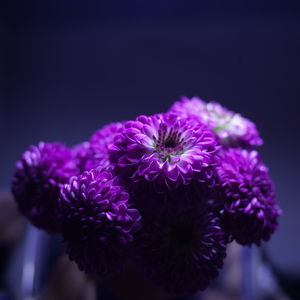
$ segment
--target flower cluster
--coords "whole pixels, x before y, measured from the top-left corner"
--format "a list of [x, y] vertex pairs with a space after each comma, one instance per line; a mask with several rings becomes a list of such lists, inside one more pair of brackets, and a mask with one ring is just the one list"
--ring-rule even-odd
[[35, 225], [50, 232], [61, 232], [67, 255], [85, 272], [105, 277], [124, 271], [122, 267], [134, 264], [136, 270], [167, 294], [173, 296], [190, 294], [206, 288], [218, 274], [226, 254], [226, 245], [232, 241], [249, 246], [267, 241], [278, 227], [278, 218], [281, 212], [276, 202], [274, 188], [266, 167], [254, 147], [261, 145], [262, 141], [254, 123], [214, 102], [207, 103], [197, 98], [183, 98], [180, 102], [176, 102], [167, 113], [148, 116], [141, 115], [134, 120], [106, 125], [94, 133], [89, 140], [69, 149], [57, 143], [49, 144], [41, 143], [28, 149], [18, 161], [12, 184], [12, 190], [21, 212]]

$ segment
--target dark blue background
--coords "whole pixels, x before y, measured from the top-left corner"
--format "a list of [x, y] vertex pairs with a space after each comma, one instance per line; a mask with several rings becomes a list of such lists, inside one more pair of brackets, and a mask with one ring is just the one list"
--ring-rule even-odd
[[52, 141], [62, 141], [70, 145], [86, 140], [98, 128], [107, 122], [130, 119], [140, 114], [150, 114], [166, 111], [170, 105], [182, 95], [192, 96], [197, 95], [207, 100], [215, 100], [255, 121], [265, 141], [265, 145], [261, 151], [277, 187], [278, 200], [284, 212], [280, 219], [281, 229], [268, 245], [271, 256], [280, 268], [291, 273], [300, 272], [300, 259], [299, 222], [300, 202], [298, 189], [300, 160], [299, 154], [300, 38], [300, 5], [295, 1], [225, 1], [173, 0], [137, 1], [112, 0], [108, 1], [9, 1], [0, 3], [1, 44], [0, 48], [1, 66], [0, 110], [1, 160], [0, 187], [8, 188], [15, 161], [30, 144], [36, 144], [39, 140]]

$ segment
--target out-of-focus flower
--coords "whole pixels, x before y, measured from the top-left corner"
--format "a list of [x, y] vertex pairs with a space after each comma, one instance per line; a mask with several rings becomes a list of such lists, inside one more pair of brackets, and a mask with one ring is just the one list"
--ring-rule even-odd
[[103, 163], [104, 161], [107, 165], [109, 164], [108, 145], [113, 142], [115, 136], [119, 130], [122, 126], [122, 123], [118, 122], [114, 123], [112, 123], [105, 126], [95, 132], [90, 139], [90, 147], [93, 154], [93, 158], [98, 161]]
[[[95, 132], [90, 139], [90, 142], [93, 149], [101, 149], [109, 144], [113, 141], [116, 134], [122, 126], [122, 122], [116, 122], [104, 126], [100, 129]], [[99, 153], [100, 157], [101, 153]], [[107, 155], [106, 152], [105, 155]]]
[[138, 264], [144, 269], [146, 276], [168, 293], [175, 296], [191, 294], [199, 290], [204, 290], [209, 284], [218, 274], [218, 269], [222, 267], [225, 254], [225, 241], [223, 232], [219, 225], [219, 220], [214, 213], [210, 212], [204, 206], [200, 208], [189, 209], [178, 214], [166, 214], [154, 219], [146, 219], [143, 228], [139, 233], [136, 242], [136, 259]]
[[36, 146], [32, 146], [25, 152], [17, 163], [12, 183], [12, 190], [19, 209], [23, 215], [27, 217], [35, 226], [50, 232], [56, 232], [60, 230], [60, 225], [57, 207], [60, 190], [64, 183], [68, 181], [70, 177], [78, 173], [78, 170], [72, 158], [71, 151], [59, 143], [47, 143], [41, 142]]
[[224, 201], [223, 225], [228, 234], [239, 243], [243, 245], [260, 244], [262, 240], [267, 241], [271, 235], [278, 227], [277, 219], [280, 214], [280, 210], [275, 200], [274, 186], [269, 176], [267, 167], [262, 162], [257, 152], [238, 149], [230, 149], [221, 152], [222, 165], [218, 170], [218, 174], [220, 179], [222, 192], [222, 201]]
[[[108, 168], [110, 164], [108, 159], [106, 158], [108, 157], [103, 157], [103, 159], [99, 158], [96, 158], [94, 153], [89, 142], [84, 142], [82, 143], [77, 145], [72, 148], [72, 153], [76, 164], [81, 173], [85, 172], [83, 171], [88, 171], [92, 169], [101, 168]], [[104, 151], [108, 151], [105, 148]]]
[[88, 142], [85, 142], [75, 146], [72, 150], [73, 152], [74, 158], [81, 172], [92, 169], [101, 167], [102, 168], [109, 168], [110, 164], [108, 156], [108, 146], [113, 140], [118, 130], [122, 127], [122, 123], [117, 122], [106, 125], [94, 133]]
[[222, 106], [218, 103], [212, 102], [207, 103], [196, 97], [190, 99], [183, 97], [181, 101], [176, 103], [171, 107], [170, 112], [174, 112], [185, 117], [187, 116], [192, 117], [201, 122], [207, 125], [209, 129], [213, 131], [220, 142], [225, 147], [240, 147], [247, 148], [255, 146], [259, 146], [263, 144], [262, 138], [261, 139], [254, 123], [238, 114], [231, 111]]
[[150, 117], [144, 116], [140, 116], [134, 121], [126, 122], [116, 135], [113, 143], [109, 145], [110, 160], [116, 167], [116, 172], [124, 177], [132, 177], [133, 181], [137, 182], [143, 178], [157, 186], [167, 187], [167, 189], [172, 190], [176, 189], [181, 184], [187, 185], [193, 180], [200, 182], [206, 182], [209, 186], [214, 186], [214, 179], [215, 169], [219, 164], [218, 156], [216, 155], [217, 147], [217, 142], [214, 137], [214, 134], [201, 124], [189, 118], [183, 118], [175, 114], [159, 114]]
[[82, 175], [72, 177], [69, 183], [65, 185], [61, 193], [60, 204], [62, 219], [62, 232], [66, 247], [66, 251], [71, 259], [77, 263], [80, 269], [90, 273], [95, 273], [101, 275], [105, 275], [120, 270], [126, 256], [127, 246], [133, 241], [134, 235], [141, 225], [141, 218], [139, 212], [128, 204], [128, 193], [118, 184], [118, 180], [109, 172], [98, 169], [93, 169], [80, 174]]

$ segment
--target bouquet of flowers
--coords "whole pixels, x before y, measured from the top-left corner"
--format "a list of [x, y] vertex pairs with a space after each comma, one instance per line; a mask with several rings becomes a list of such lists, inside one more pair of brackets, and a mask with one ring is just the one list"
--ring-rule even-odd
[[102, 278], [120, 273], [127, 264], [134, 264], [141, 274], [166, 293], [170, 295], [187, 295], [206, 288], [218, 274], [226, 254], [226, 245], [233, 241], [245, 246], [260, 245], [262, 241], [268, 241], [271, 235], [278, 227], [277, 221], [280, 211], [275, 199], [274, 187], [267, 169], [254, 147], [262, 145], [262, 141], [254, 123], [214, 102], [205, 102], [195, 97], [191, 99], [184, 97], [165, 113], [148, 116], [141, 115], [134, 120], [107, 125], [95, 132], [89, 140], [71, 148], [58, 143], [40, 143], [29, 148], [17, 163], [12, 183], [12, 190], [20, 211], [33, 225], [50, 233], [60, 233], [69, 258], [77, 263], [80, 269], [90, 274], [98, 275]]

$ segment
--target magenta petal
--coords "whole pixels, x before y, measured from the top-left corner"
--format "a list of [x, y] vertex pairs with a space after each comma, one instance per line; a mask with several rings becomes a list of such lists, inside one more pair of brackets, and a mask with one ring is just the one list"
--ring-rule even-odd
[[145, 173], [145, 178], [149, 181], [151, 182], [155, 180], [157, 177], [158, 179], [159, 173], [147, 173], [146, 175]]
[[138, 171], [137, 171], [140, 176], [144, 176], [146, 173], [149, 167], [150, 166], [146, 163], [142, 164], [140, 164], [138, 168]]
[[167, 171], [167, 176], [169, 179], [173, 181], [177, 181], [179, 176], [179, 168], [178, 170], [177, 166], [172, 169], [173, 170]]
[[136, 164], [136, 162], [133, 162], [129, 160], [127, 156], [123, 156], [119, 158], [118, 163], [119, 166], [122, 167], [132, 166]]
[[155, 160], [151, 160], [150, 163], [150, 167], [149, 165], [148, 172], [151, 173], [155, 173], [159, 172], [160, 168], [160, 167], [157, 161]]

